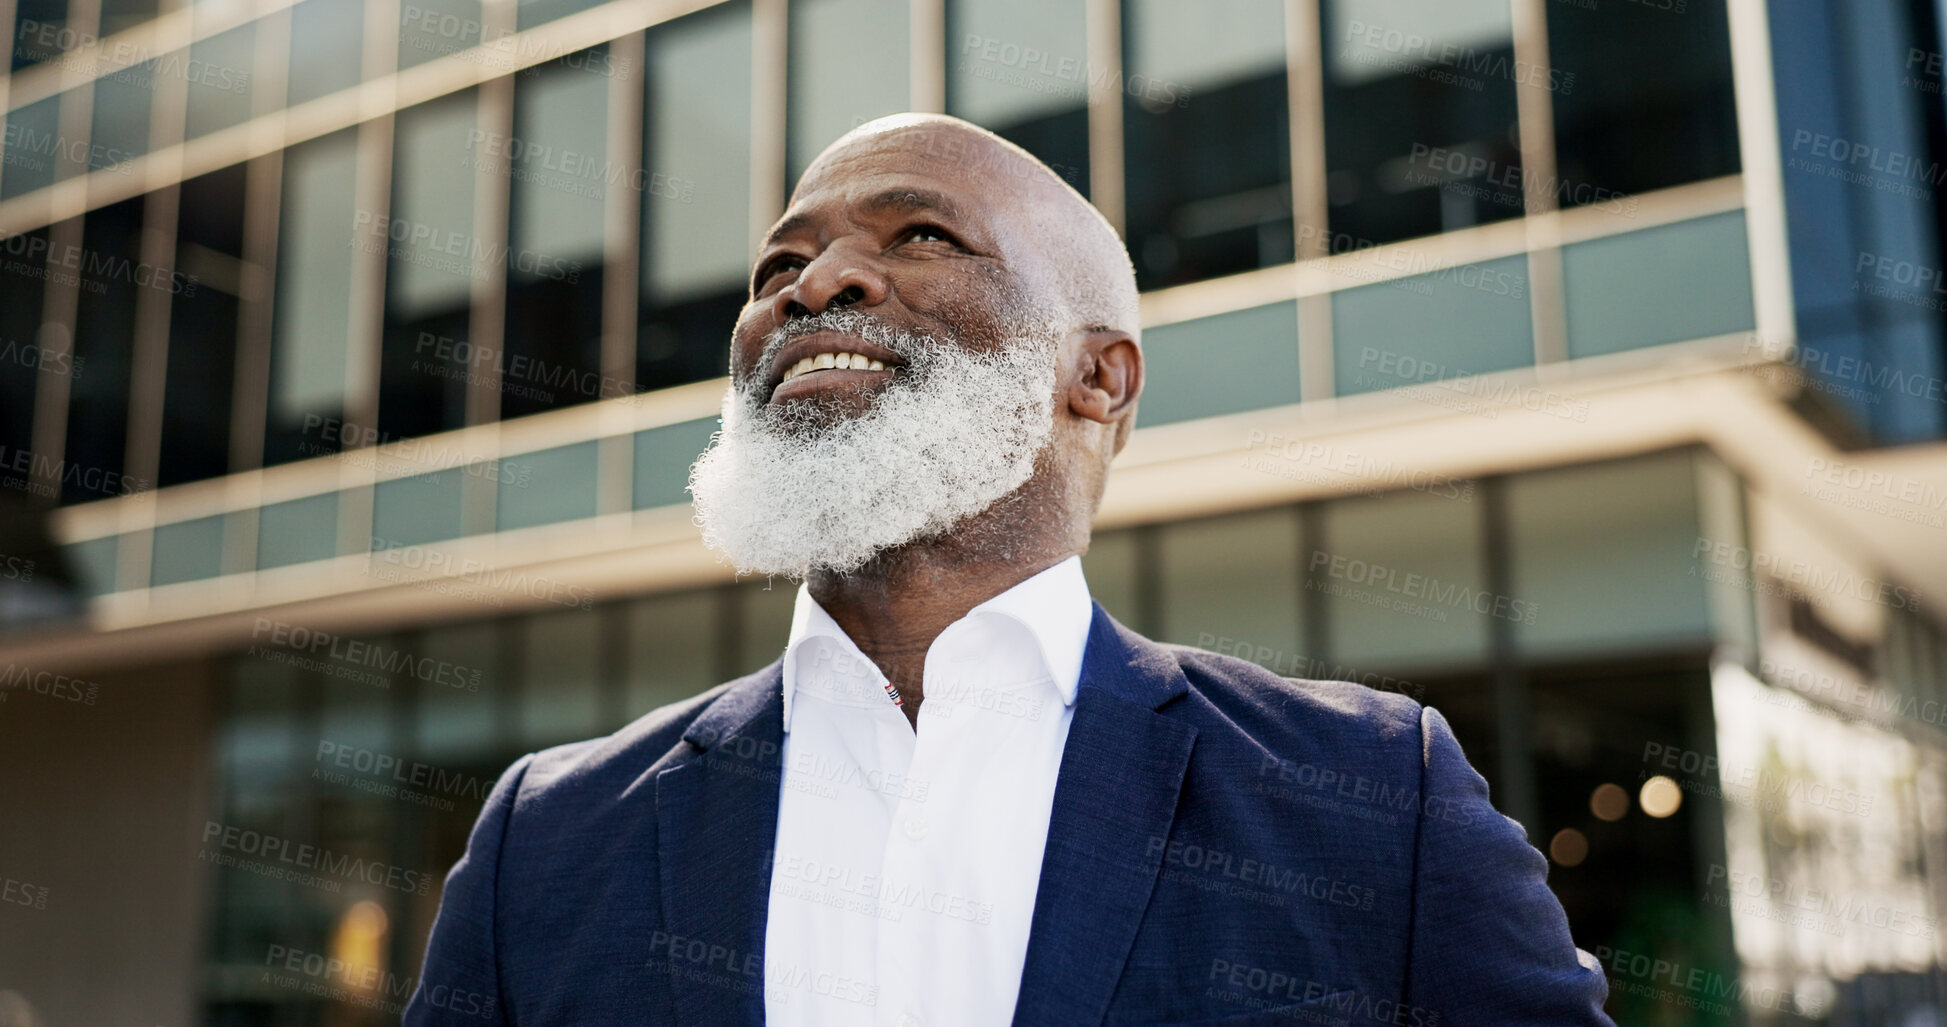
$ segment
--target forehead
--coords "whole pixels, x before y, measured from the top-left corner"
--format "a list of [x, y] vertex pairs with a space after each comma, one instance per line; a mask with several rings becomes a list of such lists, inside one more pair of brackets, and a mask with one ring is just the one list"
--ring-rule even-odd
[[775, 236], [806, 227], [808, 222], [825, 215], [857, 216], [928, 209], [960, 221], [973, 220], [1003, 231], [1030, 216], [1036, 193], [1032, 184], [1038, 169], [992, 141], [963, 131], [931, 127], [910, 127], [843, 139], [812, 162], [793, 193], [789, 209], [770, 235]]

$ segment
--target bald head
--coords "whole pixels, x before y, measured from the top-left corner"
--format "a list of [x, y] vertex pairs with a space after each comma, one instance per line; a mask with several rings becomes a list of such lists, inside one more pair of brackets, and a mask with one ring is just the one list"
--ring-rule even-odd
[[1033, 154], [1001, 136], [964, 120], [940, 114], [905, 113], [884, 117], [859, 126], [829, 146], [806, 170], [793, 197], [831, 174], [843, 174], [859, 156], [896, 151], [919, 156], [970, 183], [999, 192], [998, 206], [1018, 221], [1033, 248], [1022, 256], [1038, 258], [1066, 317], [1076, 328], [1123, 331], [1140, 338], [1138, 294], [1132, 262], [1114, 227], [1082, 195]]

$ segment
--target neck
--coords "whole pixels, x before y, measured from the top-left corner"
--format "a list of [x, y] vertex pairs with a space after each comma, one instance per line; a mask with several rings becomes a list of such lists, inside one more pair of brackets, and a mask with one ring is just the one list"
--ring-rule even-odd
[[1086, 547], [1086, 527], [1079, 540], [1046, 529], [1015, 531], [1031, 518], [993, 516], [1004, 511], [993, 508], [958, 527], [952, 535], [887, 551], [850, 575], [815, 571], [806, 578], [809, 591], [866, 656], [876, 664], [901, 695], [904, 711], [917, 730], [918, 709], [924, 700], [923, 668], [929, 647], [942, 631], [980, 604]]

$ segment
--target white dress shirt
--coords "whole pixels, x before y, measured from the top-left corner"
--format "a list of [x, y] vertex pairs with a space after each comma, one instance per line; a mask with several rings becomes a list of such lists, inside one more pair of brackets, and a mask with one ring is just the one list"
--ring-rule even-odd
[[764, 955], [767, 1023], [809, 1027], [868, 1024], [896, 1027], [1008, 1024], [1016, 1005], [1060, 761], [1070, 725], [1092, 610], [1079, 559], [1072, 556], [981, 604], [940, 633], [926, 653], [916, 733], [883, 675], [801, 585], [783, 665], [784, 767]]

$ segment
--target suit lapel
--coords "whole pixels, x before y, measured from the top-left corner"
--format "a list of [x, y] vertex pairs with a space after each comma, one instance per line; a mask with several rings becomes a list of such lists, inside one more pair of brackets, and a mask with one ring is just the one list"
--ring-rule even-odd
[[693, 722], [683, 738], [701, 750], [656, 777], [659, 860], [664, 936], [650, 938], [652, 967], [668, 972], [676, 1023], [762, 1025], [764, 1017], [762, 970], [771, 868], [780, 793], [782, 710], [779, 662], [733, 684]]
[[1103, 1021], [1157, 879], [1196, 731], [1188, 725], [1156, 713], [1156, 709], [1188, 690], [1180, 669], [1171, 655], [1116, 624], [1098, 604], [1095, 608], [1074, 715], [1060, 767], [1014, 1023], [1094, 1025]]

